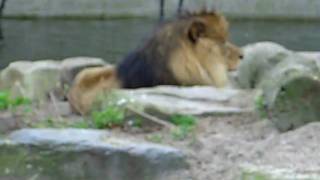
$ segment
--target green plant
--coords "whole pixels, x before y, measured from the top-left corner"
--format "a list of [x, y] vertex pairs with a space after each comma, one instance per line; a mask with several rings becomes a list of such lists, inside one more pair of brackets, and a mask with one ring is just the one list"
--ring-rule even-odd
[[178, 127], [172, 130], [171, 133], [174, 140], [178, 140], [180, 141], [185, 139], [189, 137], [190, 133], [194, 131], [194, 126], [178, 126]]
[[143, 123], [143, 120], [140, 118], [135, 118], [133, 121], [132, 126], [134, 127], [141, 128]]
[[6, 110], [10, 108], [13, 108], [18, 106], [31, 104], [31, 100], [27, 98], [23, 97], [19, 96], [21, 97], [12, 98], [12, 96], [10, 92], [8, 91], [0, 91], [0, 110]]
[[57, 124], [52, 118], [49, 117], [36, 123], [31, 124], [31, 127], [36, 128], [56, 128]]
[[10, 103], [10, 93], [6, 91], [0, 91], [0, 110], [4, 110], [8, 108]]
[[62, 118], [56, 119], [51, 117], [47, 117], [47, 118], [42, 120], [35, 123], [29, 123], [30, 125], [30, 127], [37, 128], [73, 128], [86, 129], [92, 127], [91, 123], [89, 121], [82, 119], [78, 121], [74, 122], [67, 119], [60, 119]]
[[91, 127], [90, 123], [87, 121], [83, 120], [83, 121], [76, 122], [71, 125], [71, 127], [81, 129], [87, 129]]
[[116, 106], [109, 106], [103, 111], [97, 112], [97, 111], [92, 113], [92, 117], [95, 127], [100, 129], [105, 128], [111, 128], [115, 126], [122, 126], [124, 122], [125, 114], [125, 110]]
[[194, 116], [184, 115], [173, 115], [170, 119], [171, 122], [177, 126], [177, 128], [173, 129], [171, 133], [174, 140], [183, 140], [189, 137], [190, 133], [194, 131], [196, 123], [196, 119]]
[[196, 123], [196, 118], [194, 116], [186, 115], [173, 115], [172, 117], [171, 115], [170, 121], [174, 124], [178, 126], [194, 126]]
[[148, 140], [155, 143], [162, 143], [163, 139], [163, 136], [159, 134], [155, 134], [147, 136], [147, 140]]
[[266, 118], [267, 116], [265, 101], [264, 96], [262, 95], [258, 95], [255, 100], [255, 105], [256, 109], [259, 113], [259, 116], [262, 118]]

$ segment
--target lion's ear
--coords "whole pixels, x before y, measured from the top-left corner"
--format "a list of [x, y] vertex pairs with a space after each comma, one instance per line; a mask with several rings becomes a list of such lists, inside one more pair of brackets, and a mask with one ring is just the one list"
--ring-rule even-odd
[[189, 40], [193, 43], [196, 43], [197, 42], [199, 38], [204, 37], [206, 33], [206, 25], [203, 21], [197, 20], [196, 20], [192, 22], [188, 28], [188, 36]]

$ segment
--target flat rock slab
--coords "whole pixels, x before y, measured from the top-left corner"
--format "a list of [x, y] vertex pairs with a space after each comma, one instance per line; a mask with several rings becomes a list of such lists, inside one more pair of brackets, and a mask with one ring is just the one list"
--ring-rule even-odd
[[304, 52], [300, 52], [298, 53], [304, 56], [318, 60], [320, 63], [320, 52], [318, 51], [302, 51]]
[[232, 89], [217, 89], [213, 87], [203, 87], [199, 86], [191, 87], [161, 86], [160, 86], [155, 88], [140, 89], [134, 90], [121, 90], [123, 97], [127, 97], [135, 105], [144, 107], [145, 110], [166, 115], [180, 114], [189, 115], [226, 115], [244, 113], [253, 111], [254, 97], [254, 91], [248, 91]]
[[286, 169], [276, 168], [269, 166], [267, 167], [263, 166], [259, 166], [247, 165], [243, 167], [243, 171], [242, 175], [241, 180], [319, 180], [320, 178], [320, 174], [316, 171], [312, 172], [312, 171], [305, 172], [301, 172], [290, 169]]
[[122, 180], [161, 179], [165, 179], [169, 174], [176, 173], [180, 170], [186, 169], [188, 165], [185, 160], [185, 155], [179, 150], [169, 147], [142, 142], [134, 142], [131, 140], [121, 140], [113, 137], [107, 131], [67, 129], [62, 130], [44, 129], [24, 129], [11, 133], [7, 139], [0, 141], [0, 179], [5, 178], [39, 179], [43, 180], [60, 179], [88, 179], [103, 180], [107, 179]]

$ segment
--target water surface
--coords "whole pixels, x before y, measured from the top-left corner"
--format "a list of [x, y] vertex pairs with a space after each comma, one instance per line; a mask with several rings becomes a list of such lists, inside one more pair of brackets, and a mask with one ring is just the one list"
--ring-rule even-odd
[[[19, 60], [61, 59], [74, 56], [86, 56], [101, 57], [109, 62], [115, 62], [121, 59], [127, 53], [135, 47], [151, 32], [156, 22], [148, 19], [126, 19], [124, 20], [3, 20], [3, 28], [5, 39], [0, 45], [0, 68], [2, 68], [12, 61]], [[320, 22], [315, 21], [311, 22], [293, 21], [265, 21], [261, 20], [253, 21], [244, 20], [242, 21], [238, 20], [231, 22], [231, 39], [238, 45], [243, 45], [259, 41], [274, 41], [284, 45], [290, 49], [297, 50], [320, 51]]]

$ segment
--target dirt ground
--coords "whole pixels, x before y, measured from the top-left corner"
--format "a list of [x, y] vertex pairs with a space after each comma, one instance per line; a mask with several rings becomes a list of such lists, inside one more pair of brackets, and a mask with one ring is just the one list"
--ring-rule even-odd
[[[131, 130], [115, 129], [111, 130], [117, 137], [132, 138], [138, 140], [157, 142], [161, 144], [170, 145], [184, 151], [188, 156], [188, 160], [191, 166], [189, 171], [185, 172], [185, 177], [180, 179], [205, 180], [229, 180], [240, 179], [241, 175], [240, 166], [247, 164], [264, 165], [269, 165], [281, 168], [291, 168], [303, 170], [307, 167], [319, 167], [320, 163], [319, 156], [320, 148], [316, 145], [320, 143], [320, 136], [315, 132], [319, 132], [320, 126], [317, 122], [293, 131], [281, 134], [277, 131], [269, 121], [261, 119], [254, 113], [247, 113], [240, 115], [218, 116], [203, 117], [199, 118], [195, 131], [189, 135], [189, 137], [183, 140], [174, 140], [171, 133], [165, 129], [146, 132], [139, 130]], [[33, 107], [31, 112], [13, 111], [0, 112], [1, 133], [7, 133], [13, 130], [30, 126], [31, 121], [40, 122], [45, 119], [51, 118], [60, 121], [64, 121], [71, 122], [80, 120], [82, 117], [71, 114], [68, 104], [64, 102], [58, 102], [37, 107]]]

